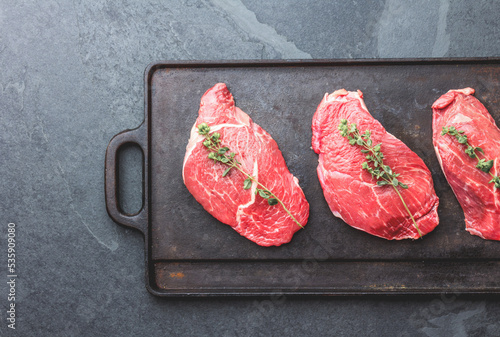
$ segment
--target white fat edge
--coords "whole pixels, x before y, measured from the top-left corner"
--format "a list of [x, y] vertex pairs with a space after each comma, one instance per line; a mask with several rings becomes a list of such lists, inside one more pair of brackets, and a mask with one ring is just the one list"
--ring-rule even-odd
[[247, 126], [251, 125], [250, 124], [250, 119], [249, 115], [237, 107], [235, 107], [235, 117], [237, 121]]
[[339, 218], [344, 221], [345, 221], [342, 217], [339, 212], [335, 211], [334, 211], [330, 209], [331, 210], [333, 215]]
[[444, 174], [444, 170], [442, 160], [438, 146], [437, 145], [435, 146], [434, 147], [436, 155], [437, 158], [442, 171]]
[[467, 230], [470, 234], [479, 236], [480, 237], [483, 239], [485, 239], [485, 238], [482, 233], [482, 232], [479, 231], [473, 228], [468, 227], [467, 221], [466, 223], [466, 232]]
[[347, 90], [343, 89], [339, 89], [330, 94], [326, 93], [323, 99], [323, 101], [327, 102], [338, 101], [344, 102], [348, 100], [346, 100], [346, 95], [347, 97], [349, 93]]
[[462, 114], [458, 114], [454, 116], [454, 118], [449, 122], [453, 124], [463, 123], [467, 123], [472, 121], [473, 120], [469, 117]]
[[188, 143], [186, 147], [186, 151], [183, 162], [182, 175], [184, 183], [185, 181], [184, 171], [185, 165], [186, 163], [196, 145], [199, 141], [204, 139], [197, 131], [196, 122], [195, 122], [192, 127], [190, 133], [190, 137]]
[[[442, 171], [449, 185], [449, 182], [448, 175], [447, 175], [442, 162], [442, 158], [438, 147], [436, 146], [434, 146], [436, 154], [436, 156], [440, 165]], [[454, 188], [451, 188], [454, 195], [455, 195], [456, 198], [458, 202], [458, 199], [459, 201], [457, 193]], [[451, 187], [451, 185], [449, 186]]]
[[360, 102], [361, 107], [368, 112], [369, 112], [363, 100], [361, 91], [348, 91], [344, 89], [341, 89], [336, 91], [331, 94], [326, 93], [323, 100], [326, 102], [336, 101], [341, 102], [347, 102], [349, 97], [356, 99]]
[[[238, 207], [236, 215], [236, 221], [238, 225], [240, 222], [240, 214], [244, 211], [242, 210], [248, 207], [254, 203], [256, 198], [256, 193], [257, 185], [256, 181], [252, 181], [251, 190], [250, 188], [251, 194], [251, 199], [248, 203], [240, 205]], [[258, 177], [258, 165], [257, 161], [255, 161], [252, 173], [252, 177], [254, 177], [257, 181]]]
[[[448, 178], [448, 177], [444, 169], [444, 168], [440, 151], [437, 145], [434, 146], [434, 147], [437, 159], [442, 171], [445, 176], [446, 179], [449, 185]], [[457, 197], [454, 189], [452, 187], [452, 190], [456, 197]], [[457, 199], [458, 201], [458, 198]]]
[[358, 90], [357, 92], [350, 92], [350, 94], [360, 102], [360, 104], [364, 110], [366, 110], [369, 114], [369, 112], [366, 106], [362, 97], [361, 98], [362, 94], [361, 91]]
[[[184, 176], [184, 168], [186, 163], [192, 152], [198, 143], [204, 141], [205, 137], [199, 135], [198, 130], [196, 126], [196, 121], [192, 126], [190, 133], [190, 138], [186, 147], [186, 152], [183, 163], [183, 167], [182, 171], [183, 181], [185, 181]], [[223, 128], [232, 128], [230, 127], [238, 128], [246, 126], [246, 124], [232, 124], [226, 123], [228, 124], [220, 124], [210, 127], [210, 132], [214, 132], [218, 131]]]
[[[323, 166], [322, 163], [319, 163], [320, 170], [317, 170], [318, 177], [320, 181], [322, 188], [323, 190], [324, 188], [322, 183], [324, 180], [324, 174], [328, 172], [326, 170]], [[339, 212], [332, 209], [328, 203], [328, 205], [329, 207], [334, 216], [335, 216], [345, 221]], [[333, 172], [337, 174], [343, 174], [341, 173], [337, 171], [338, 172]]]
[[452, 89], [447, 92], [458, 92], [462, 93], [466, 95], [470, 95], [474, 94], [475, 90], [469, 87], [461, 89]]

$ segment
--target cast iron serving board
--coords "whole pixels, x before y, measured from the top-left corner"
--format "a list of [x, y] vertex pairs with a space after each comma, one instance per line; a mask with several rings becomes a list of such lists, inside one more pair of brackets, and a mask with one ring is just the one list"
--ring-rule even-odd
[[[111, 141], [106, 152], [105, 167], [106, 206], [109, 214], [117, 223], [137, 229], [144, 234], [147, 289], [158, 296], [293, 295], [429, 294], [444, 292], [467, 293], [500, 293], [500, 242], [487, 241], [466, 232], [463, 213], [439, 166], [432, 144], [432, 103], [450, 89], [472, 87], [477, 91], [475, 95], [486, 107], [496, 121], [500, 123], [500, 59], [421, 59], [415, 60], [257, 61], [218, 63], [208, 62], [158, 63], [150, 65], [145, 72], [145, 119], [138, 128], [117, 134]], [[391, 133], [400, 139], [422, 158], [432, 172], [436, 192], [440, 200], [439, 211], [440, 225], [421, 240], [387, 241], [352, 228], [333, 215], [326, 204], [316, 173], [318, 157], [311, 149], [311, 123], [314, 112], [324, 95], [340, 88], [362, 91], [369, 111]], [[310, 217], [305, 229], [297, 232], [291, 242], [280, 247], [261, 247], [241, 236], [230, 227], [217, 221], [198, 204], [182, 183], [182, 165], [190, 130], [197, 117], [200, 99], [204, 92], [218, 82], [225, 82], [234, 97], [237, 106], [247, 113], [277, 141], [290, 170], [299, 180], [310, 206]], [[117, 193], [117, 150], [126, 143], [136, 143], [143, 150], [143, 208], [136, 214], [126, 214], [120, 209]]]

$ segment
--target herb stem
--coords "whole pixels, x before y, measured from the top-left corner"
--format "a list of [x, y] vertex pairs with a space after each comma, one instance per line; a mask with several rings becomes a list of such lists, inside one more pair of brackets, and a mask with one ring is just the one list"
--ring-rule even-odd
[[299, 227], [304, 228], [298, 221], [291, 213], [284, 204], [281, 200], [280, 198], [279, 198], [265, 186], [254, 178], [254, 177], [249, 174], [242, 169], [238, 166], [233, 166], [237, 169], [244, 174], [248, 178], [255, 182], [266, 191], [274, 198], [275, 198], [285, 211]]
[[422, 237], [423, 235], [416, 223], [416, 222], [413, 216], [399, 191], [398, 190], [394, 185], [392, 185], [394, 189], [398, 195], [403, 204], [403, 205], [410, 216], [412, 221], [413, 221], [414, 226], [416, 229], [419, 235], [419, 237]]
[[[385, 177], [380, 177], [393, 187], [395, 191], [399, 197], [402, 203], [408, 214], [409, 214], [414, 226], [416, 229], [420, 237], [424, 236], [423, 235], [418, 226], [412, 214], [403, 198], [398, 189], [390, 180]], [[372, 154], [376, 154], [372, 147], [366, 147], [368, 146], [364, 145], [365, 148], [370, 150]], [[380, 165], [383, 167], [383, 160], [382, 160]]]
[[362, 168], [368, 171], [372, 176], [372, 178], [377, 178], [377, 186], [391, 185], [394, 189], [399, 197], [409, 215], [421, 239], [423, 236], [413, 216], [398, 189], [398, 187], [408, 189], [408, 186], [397, 179], [400, 174], [395, 173], [390, 167], [384, 164], [383, 160], [384, 156], [381, 150], [381, 143], [374, 146], [371, 137], [371, 132], [368, 130], [361, 135], [355, 123], [349, 124], [347, 120], [343, 119], [339, 125], [338, 128], [342, 136], [349, 138], [349, 144], [353, 146], [357, 145], [363, 148], [361, 152], [369, 155], [366, 156], [367, 162], [362, 162]]

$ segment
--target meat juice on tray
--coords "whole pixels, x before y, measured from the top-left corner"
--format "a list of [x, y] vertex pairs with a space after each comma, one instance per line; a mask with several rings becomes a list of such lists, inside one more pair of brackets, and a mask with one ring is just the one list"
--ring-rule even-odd
[[432, 231], [439, 223], [437, 209], [440, 202], [434, 190], [431, 173], [422, 160], [402, 142], [384, 129], [382, 125], [372, 117], [365, 105], [361, 91], [351, 92], [342, 89], [326, 95], [317, 108], [312, 121], [312, 146], [314, 151], [319, 154], [317, 173], [327, 202], [333, 214], [353, 227], [379, 237], [391, 240], [416, 239]]
[[235, 229], [238, 233], [261, 246], [277, 246], [290, 242], [294, 234], [306, 224], [309, 214], [309, 205], [296, 177], [289, 172], [281, 152], [273, 138], [244, 112], [235, 106], [233, 97], [224, 83], [218, 83], [202, 96], [198, 117], [192, 128], [183, 164], [183, 177], [185, 185], [198, 202], [214, 217]]
[[500, 157], [500, 132], [493, 119], [481, 102], [472, 96], [475, 90], [470, 87], [458, 90], [451, 90], [436, 100], [432, 106], [433, 112], [433, 142], [436, 154], [444, 174], [463, 210], [465, 215], [466, 230], [470, 233], [481, 237], [485, 239], [500, 240], [500, 191], [499, 164], [496, 158]]

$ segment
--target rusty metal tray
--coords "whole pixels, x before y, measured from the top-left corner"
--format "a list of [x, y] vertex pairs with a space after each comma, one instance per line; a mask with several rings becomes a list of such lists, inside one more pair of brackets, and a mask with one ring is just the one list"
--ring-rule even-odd
[[[304, 61], [185, 62], [180, 63], [164, 62], [152, 64], [145, 70], [145, 119], [138, 128], [117, 134], [111, 141], [106, 152], [105, 167], [106, 206], [109, 214], [117, 223], [137, 229], [144, 234], [147, 288], [153, 295], [168, 296], [356, 295], [371, 294], [430, 294], [443, 292], [500, 294], [500, 242], [486, 241], [466, 233], [463, 213], [441, 171], [432, 146], [431, 122], [432, 118], [431, 104], [447, 90], [470, 86], [476, 89], [476, 96], [488, 109], [496, 121], [500, 123], [500, 58], [485, 59], [350, 60]], [[311, 149], [311, 119], [324, 94], [340, 88], [363, 91], [368, 110], [393, 134], [404, 142], [424, 160], [432, 173], [437, 194], [440, 198], [440, 226], [421, 240], [387, 241], [354, 229], [332, 215], [325, 201], [316, 174], [317, 156]], [[237, 105], [272, 135], [279, 145], [290, 170], [299, 180], [311, 207], [309, 221], [305, 229], [298, 232], [290, 243], [279, 247], [261, 247], [242, 237], [207, 213], [188, 192], [182, 181], [181, 168], [190, 129], [196, 118], [200, 99], [203, 93], [217, 82], [225, 82], [234, 96]], [[120, 209], [117, 193], [117, 150], [126, 143], [136, 143], [143, 150], [143, 208], [136, 214], [126, 214]]]

